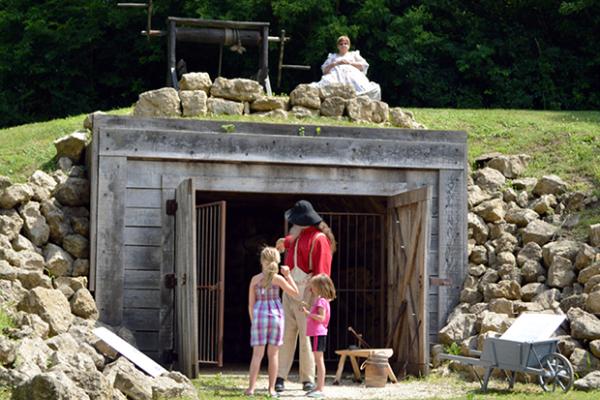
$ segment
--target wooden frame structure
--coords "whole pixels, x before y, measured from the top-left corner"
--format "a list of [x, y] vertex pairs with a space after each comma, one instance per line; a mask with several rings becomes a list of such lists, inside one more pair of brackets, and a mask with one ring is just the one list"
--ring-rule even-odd
[[[92, 188], [91, 209], [91, 258], [90, 287], [94, 292], [102, 321], [111, 324], [123, 324], [134, 332], [140, 349], [155, 359], [167, 362], [173, 351], [179, 353], [179, 367], [192, 377], [197, 368], [194, 358], [184, 359], [181, 355], [194, 345], [181, 342], [184, 332], [193, 332], [194, 327], [175, 323], [175, 292], [186, 293], [193, 300], [192, 290], [183, 287], [184, 277], [175, 268], [175, 254], [183, 243], [193, 243], [193, 236], [175, 221], [183, 210], [191, 209], [196, 191], [251, 193], [375, 196], [388, 199], [387, 232], [388, 240], [387, 259], [388, 293], [385, 330], [397, 357], [392, 362], [401, 373], [424, 374], [428, 370], [429, 346], [437, 341], [437, 333], [451, 309], [457, 302], [467, 265], [466, 134], [461, 132], [305, 125], [300, 137], [298, 125], [270, 124], [236, 122], [234, 133], [226, 133], [219, 121], [176, 119], [151, 119], [117, 116], [97, 116], [94, 120], [93, 140], [88, 155]], [[179, 306], [181, 312], [191, 312], [184, 307], [197, 307], [188, 302]], [[177, 212], [173, 217], [173, 201], [177, 197]], [[190, 189], [181, 200], [185, 184]]]

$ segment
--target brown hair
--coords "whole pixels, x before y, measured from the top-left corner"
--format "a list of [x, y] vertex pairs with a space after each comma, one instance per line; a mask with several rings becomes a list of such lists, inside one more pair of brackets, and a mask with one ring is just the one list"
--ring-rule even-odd
[[278, 271], [278, 267], [280, 260], [280, 256], [279, 252], [276, 248], [267, 246], [262, 249], [260, 256], [260, 260], [262, 267], [262, 271], [264, 275], [263, 283], [263, 287], [268, 287], [271, 283], [275, 275]]
[[337, 243], [333, 234], [333, 233], [328, 225], [328, 224], [323, 221], [322, 221], [316, 225], [317, 229], [319, 229], [327, 238], [330, 244], [331, 252], [332, 254], [336, 252], [337, 248]]
[[348, 47], [352, 46], [351, 45], [351, 42], [349, 37], [345, 35], [343, 35], [337, 38], [336, 44], [339, 44], [340, 42], [340, 41], [344, 40], [344, 39], [348, 41]]
[[315, 294], [328, 300], [334, 300], [336, 297], [336, 292], [335, 287], [331, 279], [327, 274], [321, 273], [311, 278], [311, 285]]

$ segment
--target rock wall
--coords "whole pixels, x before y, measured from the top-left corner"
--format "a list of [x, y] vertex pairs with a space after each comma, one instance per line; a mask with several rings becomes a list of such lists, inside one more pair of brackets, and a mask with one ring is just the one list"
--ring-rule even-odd
[[288, 97], [278, 96], [266, 96], [262, 87], [255, 81], [247, 79], [228, 79], [219, 77], [213, 83], [207, 73], [189, 73], [182, 76], [179, 86], [179, 91], [168, 87], [141, 93], [134, 109], [134, 115], [148, 117], [200, 117], [208, 114], [215, 115], [252, 115], [284, 119], [291, 118], [305, 118], [321, 116], [360, 122], [387, 124], [403, 128], [424, 129], [423, 125], [416, 122], [412, 113], [397, 107], [390, 108], [385, 102], [373, 100], [365, 96], [358, 97], [352, 85], [336, 84], [320, 89], [304, 84], [297, 86]]
[[[578, 223], [577, 212], [588, 206], [597, 205], [599, 199], [579, 191], [568, 191], [568, 185], [557, 176], [545, 176], [539, 179], [520, 177], [530, 159], [527, 155], [507, 156], [497, 154], [480, 157], [476, 162], [480, 168], [473, 172], [468, 187], [469, 272], [464, 282], [459, 304], [450, 315], [445, 326], [439, 332], [440, 342], [447, 346], [457, 342], [465, 356], [472, 349], [481, 350], [485, 338], [502, 334], [521, 313], [534, 312], [565, 314], [568, 321], [558, 331], [560, 352], [569, 358], [577, 374], [582, 377], [600, 367], [600, 251], [597, 237], [600, 225], [591, 226], [588, 242], [573, 241], [570, 230]], [[588, 381], [577, 383], [582, 388], [590, 386]], [[433, 354], [438, 354], [444, 347], [437, 345]], [[596, 380], [596, 387], [600, 387], [600, 380]]]
[[135, 346], [133, 334], [121, 327], [110, 327], [98, 322], [98, 310], [87, 285], [89, 270], [89, 213], [90, 185], [83, 166], [78, 164], [89, 139], [89, 131], [82, 130], [55, 141], [59, 169], [49, 174], [42, 171], [34, 172], [27, 183], [11, 183], [10, 179], [0, 176], [0, 310], [11, 318], [13, 325], [0, 332], [0, 385], [14, 387], [12, 397], [16, 400], [93, 399], [102, 400], [135, 399], [145, 400], [183, 396], [190, 399], [198, 399], [194, 388], [186, 377], [174, 371], [154, 379], [139, 370], [130, 362], [116, 353], [92, 333], [92, 328], [104, 325]]

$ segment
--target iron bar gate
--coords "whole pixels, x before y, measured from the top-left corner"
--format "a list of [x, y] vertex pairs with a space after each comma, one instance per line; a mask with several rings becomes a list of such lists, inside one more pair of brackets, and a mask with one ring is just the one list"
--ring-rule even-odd
[[345, 349], [356, 343], [355, 337], [348, 332], [348, 327], [352, 326], [373, 347], [383, 347], [385, 343], [386, 315], [385, 310], [386, 303], [385, 288], [386, 265], [385, 260], [385, 221], [384, 214], [362, 213], [319, 212], [324, 220], [330, 227], [337, 241], [337, 250], [333, 258], [331, 277], [336, 287], [337, 297], [331, 304], [331, 317], [329, 325], [328, 343], [325, 357], [325, 361], [337, 361], [336, 349]]
[[198, 330], [198, 363], [217, 364], [220, 368], [223, 364], [223, 336], [224, 314], [224, 287], [225, 265], [225, 238], [226, 206], [224, 201], [214, 203], [197, 205], [197, 264]]

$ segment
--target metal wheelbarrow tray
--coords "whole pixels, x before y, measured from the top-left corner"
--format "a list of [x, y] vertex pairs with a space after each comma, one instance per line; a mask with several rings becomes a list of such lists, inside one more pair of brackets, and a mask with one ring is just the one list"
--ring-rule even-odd
[[[441, 358], [455, 361], [474, 366], [478, 366], [486, 368], [484, 376], [480, 382], [483, 392], [487, 391], [488, 382], [494, 369], [503, 370], [509, 379], [509, 388], [513, 388], [517, 372], [537, 375], [539, 385], [546, 391], [553, 391], [559, 386], [565, 393], [572, 387], [574, 379], [573, 368], [569, 360], [557, 351], [558, 339], [554, 338], [542, 340], [531, 340], [525, 341], [513, 340], [520, 335], [515, 332], [519, 329], [519, 325], [527, 326], [530, 331], [537, 328], [535, 324], [526, 323], [516, 324], [521, 317], [530, 316], [535, 314], [524, 314], [513, 324], [518, 326], [511, 332], [507, 331], [501, 338], [485, 338], [482, 352], [471, 352], [480, 358], [446, 354], [442, 354]], [[551, 316], [559, 323], [552, 331], [564, 320], [564, 316]]]

